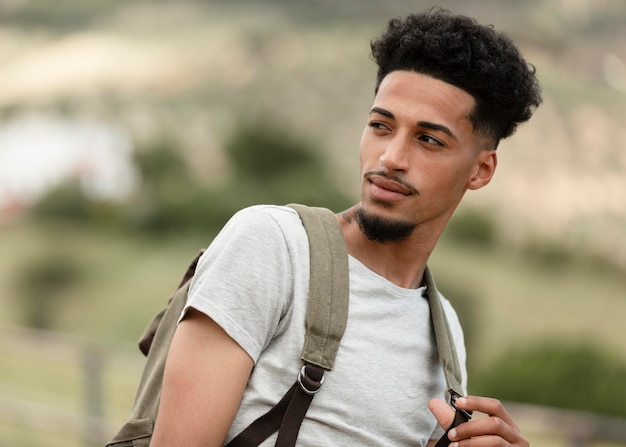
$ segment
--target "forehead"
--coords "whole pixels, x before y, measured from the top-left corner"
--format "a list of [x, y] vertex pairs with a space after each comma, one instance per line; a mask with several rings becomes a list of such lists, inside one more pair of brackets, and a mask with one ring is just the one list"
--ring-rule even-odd
[[453, 85], [427, 75], [410, 71], [394, 71], [387, 75], [381, 83], [374, 101], [374, 106], [383, 108], [390, 111], [398, 119], [407, 119], [414, 122], [425, 121], [441, 124], [462, 131], [471, 133], [473, 129], [469, 118], [475, 106], [475, 100], [469, 93]]

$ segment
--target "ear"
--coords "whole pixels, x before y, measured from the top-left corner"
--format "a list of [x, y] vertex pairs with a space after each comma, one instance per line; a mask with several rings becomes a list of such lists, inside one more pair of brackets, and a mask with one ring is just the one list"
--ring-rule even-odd
[[495, 149], [483, 149], [477, 154], [475, 169], [472, 175], [468, 180], [467, 187], [470, 190], [477, 190], [488, 184], [491, 180], [495, 172], [497, 164], [497, 155]]

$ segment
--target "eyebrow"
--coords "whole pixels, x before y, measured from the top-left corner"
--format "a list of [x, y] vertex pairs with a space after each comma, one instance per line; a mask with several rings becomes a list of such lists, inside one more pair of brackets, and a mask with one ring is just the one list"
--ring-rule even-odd
[[440, 131], [448, 135], [455, 140], [459, 141], [453, 133], [447, 126], [429, 122], [425, 121], [419, 121], [417, 122], [418, 126], [427, 128], [433, 130]]
[[[440, 131], [448, 135], [452, 138], [458, 141], [457, 137], [454, 134], [447, 126], [426, 121], [418, 121], [417, 124], [418, 126], [426, 128], [437, 131]], [[387, 117], [391, 119], [395, 119], [395, 115], [391, 112], [385, 109], [378, 107], [373, 107], [370, 111], [370, 113], [376, 113]]]
[[393, 119], [395, 119], [395, 115], [391, 112], [385, 109], [378, 107], [374, 107], [370, 110], [370, 114], [372, 113], [376, 113], [387, 117]]

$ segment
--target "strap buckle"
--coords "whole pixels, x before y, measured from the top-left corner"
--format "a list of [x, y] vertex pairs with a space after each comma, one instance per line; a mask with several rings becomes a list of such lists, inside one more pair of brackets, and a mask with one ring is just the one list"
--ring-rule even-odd
[[445, 433], [439, 440], [434, 447], [447, 447], [451, 442], [448, 437], [448, 432], [453, 428], [461, 424], [470, 420], [473, 412], [461, 409], [456, 406], [456, 400], [463, 396], [458, 393], [452, 389], [448, 390], [450, 397], [450, 404], [455, 410], [455, 416], [451, 425], [447, 429]]
[[313, 379], [306, 374], [306, 369], [307, 365], [305, 363], [302, 367], [297, 377], [297, 381], [300, 387], [303, 392], [309, 395], [315, 395], [320, 391], [321, 387], [324, 382], [323, 368], [321, 372], [321, 377], [318, 381]]
[[456, 400], [463, 396], [458, 393], [452, 389], [449, 390], [450, 396], [450, 404], [457, 412], [461, 413], [462, 417], [466, 420], [463, 422], [466, 422], [470, 420], [472, 416], [473, 412], [461, 409], [456, 406]]

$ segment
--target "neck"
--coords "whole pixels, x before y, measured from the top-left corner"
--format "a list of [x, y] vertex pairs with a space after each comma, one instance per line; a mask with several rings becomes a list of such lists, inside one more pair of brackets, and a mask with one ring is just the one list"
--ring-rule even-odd
[[436, 231], [431, 229], [416, 228], [411, 235], [402, 241], [385, 243], [369, 240], [364, 234], [355, 218], [356, 206], [339, 215], [339, 220], [347, 245], [349, 254], [357, 259], [371, 270], [387, 279], [399, 287], [408, 288], [417, 288], [422, 284], [423, 274], [428, 260], [443, 230]]

